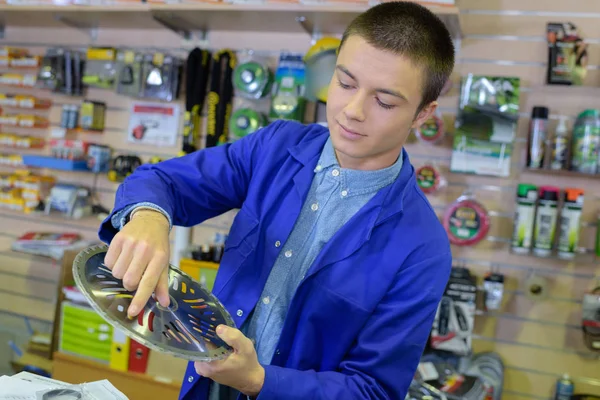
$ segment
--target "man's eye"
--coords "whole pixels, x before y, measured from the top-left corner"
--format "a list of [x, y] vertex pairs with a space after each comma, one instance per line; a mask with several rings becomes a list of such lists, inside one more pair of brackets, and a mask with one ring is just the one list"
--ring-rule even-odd
[[339, 80], [338, 79], [338, 84], [341, 88], [346, 89], [348, 89], [352, 86], [345, 84]]
[[385, 109], [391, 109], [395, 107], [396, 106], [388, 104], [381, 102], [378, 98], [377, 101], [378, 105]]

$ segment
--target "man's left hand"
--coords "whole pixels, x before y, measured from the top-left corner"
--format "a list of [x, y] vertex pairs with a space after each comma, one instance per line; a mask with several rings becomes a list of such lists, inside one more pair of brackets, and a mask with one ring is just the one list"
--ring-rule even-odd
[[257, 396], [263, 387], [265, 376], [265, 370], [259, 363], [253, 343], [237, 329], [223, 325], [219, 325], [216, 329], [216, 333], [220, 338], [234, 349], [233, 353], [229, 355], [226, 359], [208, 362], [194, 362], [196, 372], [200, 375], [210, 379], [220, 384], [234, 388], [245, 395], [253, 397]]

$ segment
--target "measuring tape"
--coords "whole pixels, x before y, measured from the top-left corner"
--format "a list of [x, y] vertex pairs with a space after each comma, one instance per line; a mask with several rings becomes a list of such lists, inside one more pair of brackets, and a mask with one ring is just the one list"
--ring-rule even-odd
[[208, 106], [206, 147], [213, 147], [222, 144], [227, 143], [229, 136], [229, 121], [232, 107], [233, 91], [232, 75], [236, 64], [236, 55], [230, 50], [221, 50], [213, 55], [211, 80], [210, 89], [208, 96]]

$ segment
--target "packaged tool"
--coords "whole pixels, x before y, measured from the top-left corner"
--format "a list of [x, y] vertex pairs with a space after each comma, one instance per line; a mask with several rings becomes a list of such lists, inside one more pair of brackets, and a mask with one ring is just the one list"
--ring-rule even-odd
[[106, 110], [106, 104], [102, 102], [86, 100], [81, 104], [80, 115], [80, 120], [81, 122], [80, 127], [85, 130], [96, 131], [103, 131], [104, 129]]
[[87, 49], [87, 55], [84, 73], [82, 79], [83, 83], [89, 86], [109, 89], [113, 87], [114, 85], [116, 73], [115, 63], [117, 50], [110, 47], [92, 47]]
[[501, 308], [504, 291], [504, 282], [505, 280], [504, 275], [497, 273], [488, 273], [484, 278], [483, 285], [485, 292], [485, 307], [487, 311], [493, 310], [497, 310]]
[[287, 53], [281, 53], [278, 68], [275, 75], [275, 81], [273, 85], [271, 104], [271, 108], [269, 116], [270, 120], [281, 119], [303, 121], [306, 107], [305, 90], [305, 65], [301, 54]]
[[233, 92], [232, 74], [237, 62], [236, 56], [234, 52], [228, 49], [224, 49], [217, 52], [213, 55], [210, 85], [208, 97], [208, 102], [206, 134], [206, 147], [212, 147], [229, 142], [229, 122], [232, 108]]
[[472, 333], [474, 321], [475, 308], [477, 293], [477, 287], [475, 279], [467, 268], [458, 268], [453, 268], [443, 298], [438, 306], [431, 333], [430, 344], [433, 349], [449, 351], [457, 355], [467, 355], [471, 353], [472, 339]]
[[179, 90], [182, 68], [182, 64], [181, 60], [173, 56], [160, 53], [147, 54], [143, 57], [142, 74], [142, 90], [141, 97], [166, 101], [172, 101], [177, 99], [179, 95]]
[[548, 61], [547, 74], [547, 84], [575, 85], [582, 85], [587, 73], [588, 58], [587, 49], [587, 45], [579, 35], [577, 27], [573, 23], [567, 22], [548, 22], [547, 27]]
[[132, 50], [121, 50], [117, 53], [115, 66], [116, 84], [116, 92], [123, 95], [134, 97], [136, 97], [140, 95], [142, 84], [142, 69], [143, 55]]
[[142, 163], [141, 159], [135, 155], [119, 155], [112, 160], [112, 164], [108, 173], [108, 177], [110, 181], [117, 182], [121, 182], [128, 176], [134, 172]]
[[186, 70], [185, 107], [183, 131], [183, 137], [181, 154], [188, 154], [197, 150], [201, 126], [201, 117], [203, 112], [206, 96], [208, 84], [211, 62], [211, 53], [207, 50], [196, 47], [190, 51], [186, 63]]

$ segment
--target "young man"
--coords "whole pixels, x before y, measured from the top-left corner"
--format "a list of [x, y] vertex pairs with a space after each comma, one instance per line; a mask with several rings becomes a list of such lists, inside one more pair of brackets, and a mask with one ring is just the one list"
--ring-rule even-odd
[[426, 9], [411, 2], [393, 2], [375, 6], [354, 20], [344, 35], [328, 96], [327, 113], [328, 127], [279, 121], [237, 142], [137, 169], [119, 188], [113, 213], [101, 226], [100, 239], [111, 243], [105, 262], [130, 290], [138, 289], [128, 313], [135, 316], [154, 290], [161, 304], [168, 305], [166, 271], [169, 255], [169, 231], [172, 225], [193, 226], [232, 209], [240, 209], [231, 228], [213, 292], [232, 314], [238, 329], [223, 327], [217, 333], [236, 350], [225, 360], [208, 363], [189, 363], [180, 398], [194, 400], [235, 398], [239, 394], [266, 400], [404, 399], [429, 334], [435, 312], [451, 271], [451, 255], [447, 236], [430, 205], [416, 184], [413, 168], [403, 147], [411, 128], [419, 126], [435, 111], [437, 98], [454, 66], [454, 52], [451, 38], [443, 23]]

